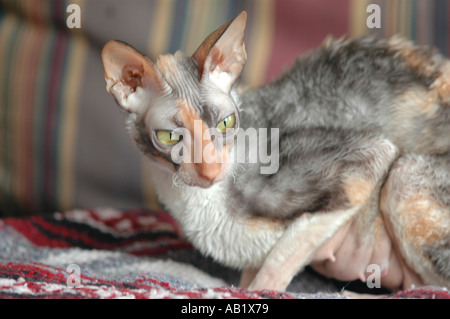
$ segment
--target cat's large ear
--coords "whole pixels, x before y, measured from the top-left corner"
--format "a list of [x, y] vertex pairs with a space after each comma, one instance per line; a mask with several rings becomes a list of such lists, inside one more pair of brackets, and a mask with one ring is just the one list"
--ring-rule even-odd
[[163, 76], [154, 64], [145, 56], [127, 44], [119, 41], [109, 41], [104, 47], [102, 51], [102, 62], [103, 60], [105, 79], [107, 83], [106, 90], [113, 95], [120, 106], [129, 112], [140, 113], [143, 111], [149, 100], [150, 94], [164, 91], [170, 89]]
[[195, 52], [192, 57], [196, 63], [199, 73], [201, 79], [207, 77], [224, 91], [228, 93], [239, 76], [246, 61], [247, 56], [243, 39], [247, 16], [246, 12], [244, 11], [234, 19], [230, 21], [214, 32], [209, 35]]

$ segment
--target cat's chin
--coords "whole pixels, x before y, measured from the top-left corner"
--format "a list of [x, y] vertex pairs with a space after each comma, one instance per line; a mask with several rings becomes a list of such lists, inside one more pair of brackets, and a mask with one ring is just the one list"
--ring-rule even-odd
[[184, 185], [188, 186], [189, 187], [197, 187], [206, 189], [210, 188], [214, 185], [218, 183], [223, 180], [223, 177], [221, 175], [213, 180], [210, 180], [202, 178], [189, 179], [188, 181], [184, 181]]
[[193, 181], [189, 183], [185, 184], [188, 186], [194, 187], [198, 187], [202, 188], [207, 189], [211, 187], [215, 184], [221, 180], [207, 181], [209, 180], [196, 180], [198, 181]]

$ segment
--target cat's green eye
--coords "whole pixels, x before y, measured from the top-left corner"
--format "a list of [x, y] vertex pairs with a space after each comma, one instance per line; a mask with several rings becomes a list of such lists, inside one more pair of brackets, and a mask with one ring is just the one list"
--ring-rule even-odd
[[182, 136], [178, 134], [173, 131], [165, 130], [158, 130], [156, 133], [156, 135], [159, 141], [163, 144], [167, 146], [172, 146], [178, 143], [182, 138]]
[[231, 114], [222, 120], [218, 123], [217, 128], [220, 132], [224, 133], [229, 129], [234, 128], [236, 124], [236, 119], [234, 114]]

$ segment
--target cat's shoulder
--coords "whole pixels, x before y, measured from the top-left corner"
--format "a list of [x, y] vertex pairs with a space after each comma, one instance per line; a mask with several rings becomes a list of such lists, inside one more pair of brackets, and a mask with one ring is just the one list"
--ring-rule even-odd
[[414, 74], [431, 77], [434, 73], [438, 72], [441, 64], [445, 59], [436, 48], [429, 46], [415, 44], [414, 42], [401, 36], [397, 35], [387, 38], [382, 38], [372, 35], [367, 35], [351, 38], [344, 37], [336, 38], [327, 36], [319, 47], [305, 54], [300, 55], [295, 61], [290, 69], [285, 72], [287, 76], [300, 72], [304, 76], [311, 73], [320, 74], [326, 74], [333, 73], [336, 75], [353, 73], [360, 74], [362, 70], [366, 76], [372, 76], [376, 74], [388, 74], [405, 70], [412, 71]]

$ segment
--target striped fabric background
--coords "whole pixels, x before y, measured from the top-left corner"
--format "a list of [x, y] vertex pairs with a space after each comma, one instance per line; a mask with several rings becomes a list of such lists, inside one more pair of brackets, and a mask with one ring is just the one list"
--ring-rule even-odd
[[[161, 53], [174, 52], [179, 49], [191, 54], [209, 33], [244, 10], [249, 14], [245, 38], [248, 60], [241, 80], [252, 87], [270, 82], [292, 63], [296, 56], [318, 46], [326, 35], [353, 36], [369, 33], [388, 36], [399, 33], [421, 44], [435, 45], [447, 56], [450, 51], [450, 6], [448, 0], [179, 0], [77, 0], [0, 0], [0, 215], [34, 214], [74, 208], [109, 206], [120, 208], [157, 206], [145, 163], [126, 136], [119, 111], [115, 108], [113, 99], [106, 93], [100, 57], [100, 49], [109, 39], [119, 39], [131, 44], [154, 59]], [[81, 30], [71, 30], [66, 27], [67, 7], [72, 2], [81, 7]], [[381, 29], [367, 29], [367, 7], [371, 2], [381, 7]]]
[[71, 205], [74, 181], [73, 164], [77, 124], [76, 117], [79, 92], [87, 43], [81, 36], [71, 36], [61, 29], [50, 25], [50, 23], [62, 24], [65, 10], [65, 3], [61, 1], [53, 3], [46, 1], [5, 1], [0, 20], [0, 210], [2, 214], [30, 213], [43, 211]]

